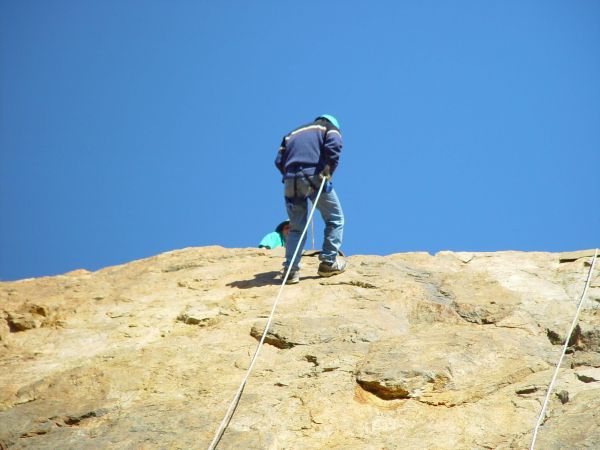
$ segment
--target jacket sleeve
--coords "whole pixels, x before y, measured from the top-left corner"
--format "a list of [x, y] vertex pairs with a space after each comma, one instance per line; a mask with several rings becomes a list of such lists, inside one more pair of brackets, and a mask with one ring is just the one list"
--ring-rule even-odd
[[323, 167], [328, 164], [330, 167], [330, 173], [333, 174], [338, 165], [343, 143], [341, 133], [335, 128], [330, 128], [328, 127], [325, 134], [321, 157]]
[[285, 175], [285, 148], [286, 150], [285, 143], [285, 138], [284, 138], [279, 148], [275, 161], [275, 165], [279, 171], [282, 175]]

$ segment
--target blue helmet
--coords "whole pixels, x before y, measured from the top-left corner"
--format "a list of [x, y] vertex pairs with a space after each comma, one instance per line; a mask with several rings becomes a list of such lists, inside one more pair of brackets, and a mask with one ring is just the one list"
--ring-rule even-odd
[[325, 114], [318, 116], [317, 119], [323, 118], [327, 120], [333, 124], [336, 128], [340, 129], [339, 123], [337, 119], [333, 116], [328, 114]]

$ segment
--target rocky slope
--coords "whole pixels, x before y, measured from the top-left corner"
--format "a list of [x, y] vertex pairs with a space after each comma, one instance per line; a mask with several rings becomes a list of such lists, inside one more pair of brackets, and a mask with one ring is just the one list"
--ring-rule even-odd
[[[285, 287], [270, 333], [236, 412], [218, 448], [227, 449], [446, 449], [527, 448], [545, 393], [588, 274], [591, 251], [568, 254], [507, 252], [491, 253], [417, 253], [351, 257], [347, 273], [326, 279], [316, 277], [317, 258], [305, 255], [300, 284]], [[282, 254], [276, 251], [209, 247], [179, 250], [91, 273], [81, 270], [59, 276], [0, 283], [0, 448], [93, 449], [207, 448], [245, 372], [278, 289]], [[597, 265], [582, 315], [552, 396], [545, 423], [540, 429], [537, 449], [600, 448], [600, 271]]]

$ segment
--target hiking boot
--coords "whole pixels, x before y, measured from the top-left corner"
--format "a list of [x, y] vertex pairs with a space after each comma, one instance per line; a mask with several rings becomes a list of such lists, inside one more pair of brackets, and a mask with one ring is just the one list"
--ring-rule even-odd
[[335, 275], [340, 274], [345, 271], [347, 265], [346, 261], [337, 258], [333, 263], [329, 263], [324, 261], [320, 263], [318, 270], [318, 275], [322, 277], [327, 277]]
[[286, 283], [287, 284], [295, 284], [299, 283], [300, 280], [299, 275], [299, 270], [291, 270], [287, 280]]

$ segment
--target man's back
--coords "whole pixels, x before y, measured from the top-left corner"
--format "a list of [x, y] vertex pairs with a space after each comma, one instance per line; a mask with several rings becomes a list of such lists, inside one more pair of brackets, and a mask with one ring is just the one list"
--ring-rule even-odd
[[312, 122], [298, 127], [283, 138], [275, 163], [280, 172], [286, 177], [292, 176], [301, 170], [307, 175], [318, 173], [327, 165], [334, 170], [338, 163], [342, 145], [341, 133], [330, 121], [319, 118]]

